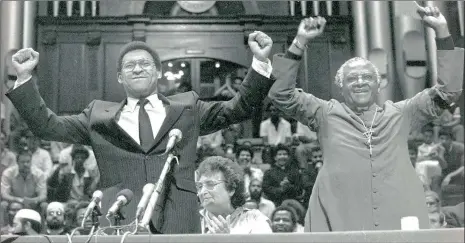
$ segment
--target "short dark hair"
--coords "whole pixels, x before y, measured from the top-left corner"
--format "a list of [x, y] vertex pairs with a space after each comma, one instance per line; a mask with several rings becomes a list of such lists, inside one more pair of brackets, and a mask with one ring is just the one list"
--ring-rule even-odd
[[84, 154], [86, 158], [87, 159], [90, 155], [89, 151], [82, 145], [73, 145], [73, 148], [71, 152], [71, 156], [74, 160], [74, 157], [78, 154]]
[[449, 138], [453, 138], [453, 133], [451, 129], [449, 128], [441, 128], [438, 134], [438, 136], [448, 136]]
[[37, 221], [23, 218], [24, 219], [20, 219], [20, 221], [24, 228], [24, 224], [27, 224], [25, 223], [30, 222], [31, 226], [31, 227], [35, 232], [40, 233], [42, 232], [42, 223]]
[[254, 155], [253, 151], [250, 146], [242, 145], [243, 146], [238, 146], [235, 153], [236, 157], [240, 157], [239, 156], [242, 151], [248, 151], [253, 158], [253, 153]]
[[272, 214], [270, 219], [272, 222], [274, 217], [276, 213], [276, 212], [281, 211], [286, 211], [290, 212], [291, 216], [291, 218], [293, 225], [296, 225], [297, 223], [297, 214], [294, 208], [293, 208], [289, 206], [282, 205], [278, 207], [272, 212]]
[[162, 67], [160, 59], [158, 53], [153, 49], [146, 43], [141, 41], [133, 41], [128, 43], [121, 48], [120, 53], [118, 58], [117, 69], [118, 72], [121, 72], [122, 68], [122, 60], [123, 58], [128, 52], [136, 50], [144, 50], [148, 52], [152, 57], [154, 60], [157, 71], [161, 71], [161, 67]]
[[286, 151], [290, 157], [291, 153], [290, 155], [290, 149], [289, 147], [285, 145], [280, 143], [280, 144], [277, 145], [272, 151], [272, 156], [273, 158], [277, 155], [278, 151]]
[[294, 199], [285, 199], [281, 204], [281, 206], [288, 206], [294, 209], [297, 217], [297, 221], [301, 224], [305, 223], [304, 222], [305, 215], [306, 211], [304, 207], [303, 207], [301, 203]]
[[424, 125], [421, 130], [422, 133], [429, 132], [430, 132], [434, 133], [434, 129], [433, 126], [434, 128], [433, 124], [429, 123], [425, 125]]
[[233, 207], [237, 208], [245, 204], [246, 199], [245, 195], [244, 174], [243, 170], [238, 164], [227, 158], [219, 156], [212, 156], [208, 157], [200, 163], [198, 170], [199, 177], [206, 173], [213, 172], [221, 172], [225, 179], [225, 184], [226, 188], [230, 191], [234, 190], [235, 191], [230, 200]]

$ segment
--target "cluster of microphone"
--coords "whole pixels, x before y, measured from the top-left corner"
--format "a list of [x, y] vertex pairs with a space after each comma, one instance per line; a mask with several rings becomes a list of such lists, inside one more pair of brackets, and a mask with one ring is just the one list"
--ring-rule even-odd
[[[143, 227], [147, 227], [151, 219], [153, 211], [163, 187], [166, 175], [171, 167], [171, 163], [175, 156], [170, 153], [166, 161], [163, 169], [156, 185], [152, 183], [146, 184], [143, 188], [143, 194], [137, 206], [135, 220], [140, 223], [139, 225]], [[109, 209], [106, 215], [107, 218], [114, 217], [121, 217], [121, 209], [130, 203], [134, 196], [134, 192], [129, 189], [124, 189], [116, 194], [116, 200]], [[83, 219], [80, 226], [83, 226], [87, 218], [96, 212], [100, 215], [100, 202], [102, 201], [103, 195], [102, 191], [98, 190], [93, 193], [92, 198], [87, 208]], [[178, 129], [172, 129], [169, 134], [169, 138], [164, 155], [171, 151], [174, 147], [182, 138], [182, 132]]]

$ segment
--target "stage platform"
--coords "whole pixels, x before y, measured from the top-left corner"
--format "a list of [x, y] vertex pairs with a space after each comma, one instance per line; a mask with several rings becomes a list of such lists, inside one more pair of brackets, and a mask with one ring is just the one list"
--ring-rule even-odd
[[[456, 229], [423, 230], [415, 231], [370, 231], [348, 232], [318, 233], [306, 233], [255, 235], [144, 235], [128, 236], [124, 241], [130, 243], [144, 243], [148, 242], [159, 243], [191, 243], [195, 242], [204, 243], [233, 243], [237, 242], [260, 243], [266, 243], [317, 242], [356, 242], [377, 243], [412, 242], [424, 243], [428, 242], [435, 243], [453, 243], [464, 242], [464, 228]], [[67, 236], [34, 236], [20, 237], [2, 236], [2, 243], [14, 242], [19, 243], [68, 243]], [[121, 240], [121, 236], [94, 236], [90, 242], [97, 243], [119, 243]], [[73, 243], [83, 243], [87, 240], [88, 236], [75, 236], [72, 240]]]

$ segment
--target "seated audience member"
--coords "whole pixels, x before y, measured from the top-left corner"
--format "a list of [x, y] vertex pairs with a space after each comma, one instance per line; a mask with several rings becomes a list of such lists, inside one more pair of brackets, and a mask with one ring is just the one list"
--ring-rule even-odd
[[282, 117], [280, 111], [271, 104], [268, 109], [270, 113], [270, 118], [267, 119], [261, 122], [260, 127], [260, 137], [264, 138], [267, 144], [271, 145], [286, 144], [289, 142], [292, 136], [291, 131], [291, 124]]
[[32, 167], [35, 167], [43, 172], [47, 179], [49, 177], [52, 171], [53, 163], [50, 153], [46, 150], [40, 147], [42, 140], [38, 137], [33, 134], [31, 130], [25, 130], [22, 135], [26, 138], [27, 142], [28, 150], [32, 151], [31, 163]]
[[3, 172], [1, 180], [2, 209], [6, 209], [11, 202], [18, 202], [24, 205], [24, 208], [34, 209], [40, 212], [45, 212], [47, 195], [46, 178], [44, 173], [36, 168], [31, 166], [31, 152], [27, 150], [23, 150], [18, 153], [17, 158], [17, 166], [10, 167]]
[[297, 219], [295, 214], [296, 214], [294, 209], [288, 206], [278, 206], [272, 214], [271, 218], [272, 226], [273, 233], [288, 233], [295, 232], [297, 224]]
[[82, 147], [82, 146], [88, 150], [89, 154], [88, 158], [84, 161], [84, 167], [88, 172], [90, 176], [91, 177], [96, 179], [94, 180], [90, 186], [92, 188], [96, 188], [100, 180], [100, 174], [96, 159], [93, 151], [90, 147], [81, 145], [75, 145], [71, 144], [60, 152], [59, 159], [59, 164], [63, 163], [68, 165], [70, 170], [73, 166], [72, 157], [72, 152], [75, 146], [79, 146]]
[[426, 191], [425, 194], [426, 202], [428, 209], [428, 213], [432, 213], [441, 212], [441, 201], [437, 193], [433, 191]]
[[263, 182], [263, 189], [264, 193], [268, 199], [272, 201], [276, 205], [280, 205], [283, 200], [288, 199], [297, 199], [301, 194], [302, 189], [301, 184], [301, 179], [299, 171], [294, 167], [290, 163], [290, 151], [288, 147], [284, 145], [280, 144], [273, 150], [273, 157], [275, 161], [271, 169], [267, 170], [264, 175]]
[[249, 187], [250, 197], [250, 199], [255, 201], [258, 205], [258, 210], [263, 213], [263, 214], [269, 218], [271, 218], [271, 214], [275, 209], [275, 204], [271, 201], [263, 197], [262, 182], [261, 180], [255, 178], [251, 180]]
[[16, 214], [19, 210], [23, 209], [23, 205], [21, 203], [17, 202], [12, 202], [8, 205], [7, 212], [8, 220], [5, 226], [3, 226], [0, 230], [0, 235], [10, 235], [14, 233], [14, 223], [13, 221]]
[[46, 221], [45, 228], [43, 233], [47, 235], [64, 235], [69, 234], [71, 233], [71, 229], [65, 225], [65, 207], [62, 203], [58, 202], [51, 202], [48, 206], [46, 212]]
[[302, 233], [304, 233], [304, 222], [306, 211], [306, 210], [301, 204], [301, 203], [294, 199], [287, 199], [282, 202], [281, 206], [287, 206], [292, 208], [295, 210], [297, 223], [296, 222], [295, 232]]
[[422, 128], [422, 133], [424, 137], [424, 143], [418, 147], [418, 153], [416, 166], [416, 170], [419, 175], [423, 175], [426, 180], [426, 183], [429, 184], [433, 191], [437, 192], [439, 194], [441, 190], [440, 187], [441, 184], [442, 170], [448, 167], [443, 157], [444, 152], [444, 148], [438, 143], [434, 143], [434, 135], [432, 126], [429, 123]]
[[302, 181], [303, 191], [302, 198], [301, 200], [304, 206], [307, 207], [309, 202], [310, 197], [319, 171], [323, 164], [323, 154], [319, 145], [312, 147], [311, 154], [311, 159], [307, 167], [302, 173]]
[[430, 227], [431, 229], [435, 229], [446, 228], [447, 224], [445, 219], [445, 215], [441, 212], [436, 212], [432, 213], [429, 213]]
[[442, 182], [442, 187], [450, 184], [459, 184], [463, 185], [464, 183], [463, 170], [464, 172], [464, 144], [458, 142], [452, 141], [452, 133], [450, 129], [443, 128], [439, 132], [439, 139], [441, 144], [444, 148], [444, 153], [443, 157], [448, 166], [442, 171], [444, 178]]
[[29, 209], [20, 209], [16, 214], [13, 221], [14, 223], [14, 234], [19, 235], [39, 235], [42, 230], [42, 224], [41, 217], [39, 213], [33, 210]]
[[441, 114], [439, 118], [435, 122], [435, 130], [439, 130], [443, 128], [449, 129], [451, 131], [452, 135], [452, 139], [457, 142], [464, 143], [464, 128], [461, 122], [460, 107], [456, 106], [455, 107], [451, 107], [451, 109], [444, 109]]
[[249, 197], [249, 185], [252, 179], [257, 178], [255, 179], [263, 180], [263, 172], [261, 169], [253, 167], [251, 165], [253, 154], [253, 153], [252, 149], [248, 146], [241, 146], [236, 149], [236, 162], [243, 168], [244, 172], [244, 179], [245, 191], [246, 197]]
[[411, 162], [413, 167], [415, 168], [417, 160], [418, 150], [418, 146], [417, 146], [415, 141], [413, 140], [408, 140], [408, 147], [410, 160]]
[[311, 156], [313, 147], [317, 145], [317, 136], [315, 132], [311, 131], [309, 127], [304, 125], [300, 122], [297, 122], [296, 132], [293, 136], [295, 140], [296, 140], [300, 143], [296, 148], [295, 152], [295, 156], [301, 170], [307, 169], [308, 164], [311, 159]]
[[442, 210], [445, 216], [445, 219], [447, 223], [447, 227], [452, 228], [460, 228], [464, 227], [464, 219], [465, 215], [464, 206], [464, 202], [462, 202], [454, 206], [446, 206], [442, 208]]
[[225, 153], [222, 146], [223, 142], [223, 139], [221, 130], [220, 130], [213, 133], [198, 137], [197, 148], [208, 148], [212, 150], [213, 150], [214, 154], [217, 155], [221, 156], [225, 154]]
[[3, 170], [10, 167], [14, 165], [16, 165], [16, 157], [15, 153], [9, 150], [6, 145], [8, 140], [6, 136], [3, 132], [0, 131], [0, 159], [1, 165], [4, 169], [1, 171], [0, 172], [3, 172]]
[[[80, 227], [84, 218], [87, 207], [89, 204], [89, 202], [81, 202], [75, 206], [75, 221], [73, 226], [76, 227]], [[79, 229], [78, 230], [81, 236], [82, 235], [88, 235], [91, 231], [93, 224], [91, 217], [87, 217], [84, 223], [84, 227]]]
[[69, 200], [74, 200], [78, 201], [89, 200], [93, 192], [96, 188], [98, 178], [92, 176], [90, 172], [85, 168], [84, 164], [89, 156], [89, 151], [83, 146], [77, 145], [74, 146], [71, 154], [73, 167], [70, 169], [66, 164], [60, 163], [60, 166], [54, 172], [48, 181], [50, 200], [55, 200], [61, 202], [65, 202]]
[[246, 200], [244, 194], [244, 177], [242, 168], [236, 163], [229, 159], [219, 156], [207, 157], [203, 162], [201, 162], [197, 171], [199, 180], [196, 182], [197, 192], [203, 209], [200, 211], [201, 219], [202, 234], [216, 234], [221, 233], [242, 234], [265, 233], [271, 233], [271, 231], [269, 219], [258, 210], [252, 208], [252, 210], [242, 207]]

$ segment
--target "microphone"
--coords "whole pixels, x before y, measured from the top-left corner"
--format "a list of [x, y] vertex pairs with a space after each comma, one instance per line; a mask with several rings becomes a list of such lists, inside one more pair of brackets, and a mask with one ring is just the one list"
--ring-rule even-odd
[[169, 132], [169, 139], [166, 147], [165, 154], [172, 150], [176, 143], [180, 142], [182, 138], [182, 134], [181, 130], [177, 129], [174, 129]]
[[117, 193], [117, 198], [116, 202], [112, 205], [108, 211], [106, 216], [109, 217], [113, 215], [117, 214], [118, 210], [122, 207], [126, 205], [131, 201], [133, 197], [133, 193], [131, 190], [127, 189], [124, 189]]
[[155, 186], [155, 185], [151, 183], [147, 183], [143, 188], [143, 195], [137, 207], [136, 214], [135, 218], [138, 219], [142, 214], [144, 212], [150, 198], [154, 190]]
[[92, 212], [95, 207], [98, 207], [101, 200], [103, 196], [103, 195], [102, 191], [98, 190], [93, 193], [92, 198], [85, 212], [84, 217], [82, 221], [82, 225], [83, 225], [86, 219]]

